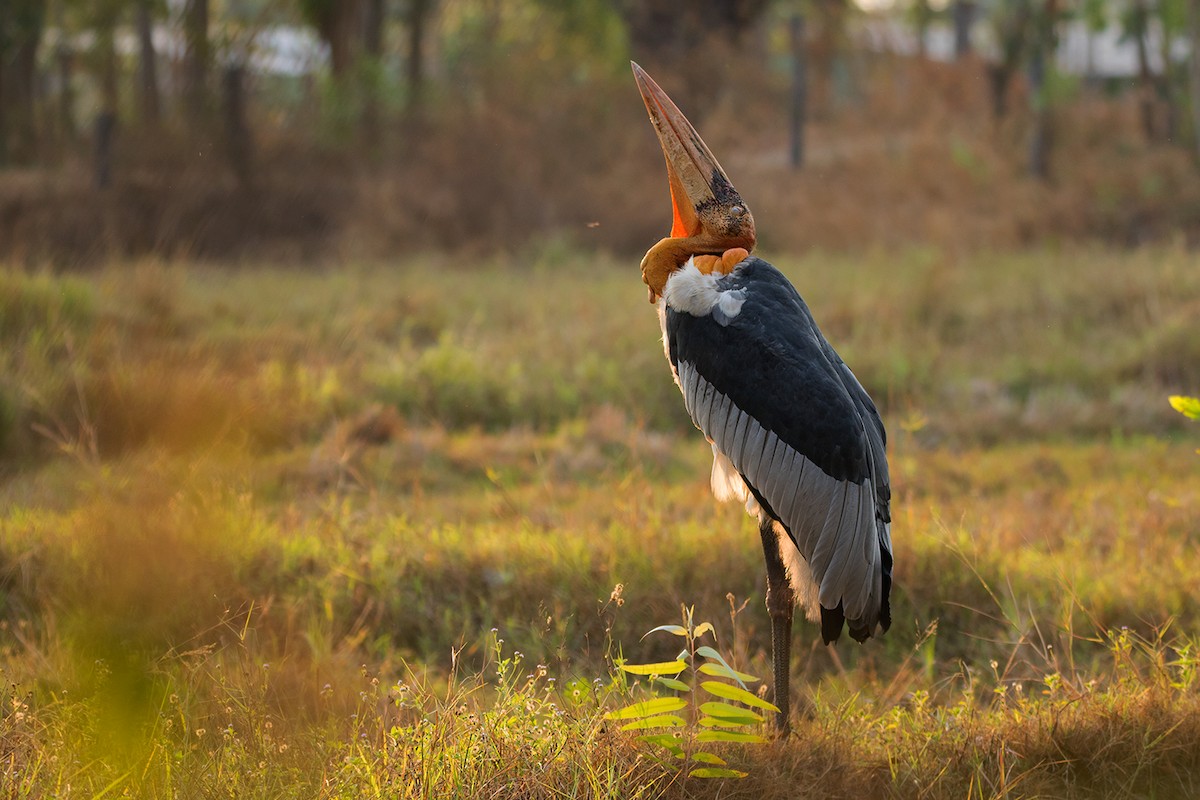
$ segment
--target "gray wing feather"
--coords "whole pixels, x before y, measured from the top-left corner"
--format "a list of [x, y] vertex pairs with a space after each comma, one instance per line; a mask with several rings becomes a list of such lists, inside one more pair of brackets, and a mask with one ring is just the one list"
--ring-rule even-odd
[[[868, 617], [881, 590], [881, 567], [878, 554], [878, 531], [874, 523], [874, 493], [871, 480], [858, 484], [833, 478], [740, 409], [728, 397], [714, 388], [691, 364], [681, 361], [678, 366], [679, 380], [687, 408], [694, 422], [759, 492], [790, 531], [802, 556], [808, 561], [819, 586], [821, 603], [830, 608], [842, 603], [848, 618]], [[882, 451], [882, 441], [868, 429], [871, 468], [877, 469]]]
[[731, 418], [737, 420], [732, 433], [729, 439], [729, 445], [727, 449], [722, 451], [732, 454], [739, 454], [743, 453], [747, 438], [749, 427], [753, 422], [747, 414], [741, 413], [735, 408]]

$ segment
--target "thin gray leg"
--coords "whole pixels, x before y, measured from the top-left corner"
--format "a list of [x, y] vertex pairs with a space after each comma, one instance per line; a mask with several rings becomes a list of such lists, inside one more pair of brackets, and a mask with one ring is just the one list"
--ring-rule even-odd
[[766, 519], [759, 523], [767, 571], [766, 607], [771, 620], [774, 681], [774, 701], [780, 712], [776, 719], [776, 729], [783, 735], [790, 733], [790, 697], [789, 688], [791, 631], [795, 599], [779, 549], [779, 543], [772, 520]]

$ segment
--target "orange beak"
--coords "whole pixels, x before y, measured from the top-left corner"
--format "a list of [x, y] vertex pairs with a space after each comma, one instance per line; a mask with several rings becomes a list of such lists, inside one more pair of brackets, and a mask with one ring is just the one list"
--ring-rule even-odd
[[712, 185], [719, 180], [726, 185], [731, 185], [723, 169], [692, 125], [658, 84], [636, 62], [630, 62], [637, 84], [665, 156], [673, 208], [672, 237], [691, 237], [700, 234], [702, 227], [696, 209], [705, 204], [717, 203]]

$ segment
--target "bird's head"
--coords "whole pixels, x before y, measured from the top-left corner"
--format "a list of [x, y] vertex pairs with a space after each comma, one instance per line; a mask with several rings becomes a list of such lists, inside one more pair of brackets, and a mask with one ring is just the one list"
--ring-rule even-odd
[[728, 272], [754, 248], [755, 228], [751, 213], [714, 156], [689, 121], [653, 79], [637, 63], [631, 63], [635, 78], [664, 153], [673, 209], [672, 232], [648, 251], [642, 262], [643, 279], [649, 288], [651, 303], [663, 294], [668, 277], [691, 257], [697, 257], [695, 263], [704, 272]]

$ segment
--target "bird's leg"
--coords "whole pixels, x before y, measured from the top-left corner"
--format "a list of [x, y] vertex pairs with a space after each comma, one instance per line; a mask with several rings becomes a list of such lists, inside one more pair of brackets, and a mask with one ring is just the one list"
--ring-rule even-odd
[[766, 605], [771, 622], [774, 681], [774, 701], [780, 712], [776, 719], [776, 727], [779, 734], [787, 735], [790, 731], [790, 701], [789, 687], [791, 631], [795, 598], [780, 551], [780, 543], [772, 520], [765, 518], [759, 523], [767, 571]]

